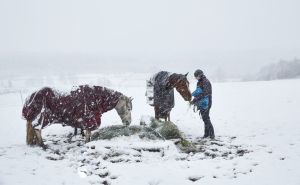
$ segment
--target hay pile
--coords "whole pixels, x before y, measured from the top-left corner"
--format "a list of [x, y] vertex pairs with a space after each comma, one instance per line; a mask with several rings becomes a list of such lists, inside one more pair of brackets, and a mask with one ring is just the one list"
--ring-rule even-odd
[[158, 120], [154, 118], [151, 118], [149, 123], [141, 122], [140, 126], [136, 125], [131, 126], [115, 125], [107, 127], [102, 128], [92, 134], [91, 141], [100, 140], [108, 140], [116, 137], [125, 136], [138, 135], [142, 139], [146, 138], [152, 140], [173, 140], [176, 146], [182, 151], [186, 152], [190, 152], [195, 150], [195, 146], [191, 143], [189, 141], [185, 140], [183, 135], [178, 128], [174, 123], [169, 121], [165, 122]]
[[97, 140], [108, 140], [116, 137], [125, 136], [138, 135], [141, 139], [144, 138], [150, 139], [153, 140], [160, 140], [164, 139], [160, 134], [151, 128], [150, 127], [140, 126], [130, 126], [116, 125], [112, 125], [114, 126], [105, 127], [99, 130], [92, 134], [91, 139], [92, 141]]

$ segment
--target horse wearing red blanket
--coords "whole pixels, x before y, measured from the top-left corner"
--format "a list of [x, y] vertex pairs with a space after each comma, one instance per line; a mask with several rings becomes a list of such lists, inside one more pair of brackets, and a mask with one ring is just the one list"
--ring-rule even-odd
[[84, 85], [77, 88], [66, 94], [60, 93], [48, 87], [43, 88], [35, 92], [28, 97], [24, 105], [22, 112], [23, 116], [27, 121], [27, 145], [36, 145], [44, 146], [41, 134], [41, 130], [47, 126], [54, 123], [59, 123], [76, 128], [81, 128], [86, 130], [86, 142], [90, 141], [91, 133], [94, 130], [100, 127], [102, 114], [115, 108], [124, 125], [129, 125], [131, 121], [132, 99], [119, 92], [115, 91], [99, 86], [92, 86]]

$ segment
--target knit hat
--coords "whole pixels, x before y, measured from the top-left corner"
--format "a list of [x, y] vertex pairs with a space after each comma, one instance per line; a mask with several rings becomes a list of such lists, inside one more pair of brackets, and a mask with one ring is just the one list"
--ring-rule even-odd
[[200, 76], [200, 77], [204, 75], [203, 71], [199, 69], [197, 69], [194, 73], [195, 78], [196, 77]]

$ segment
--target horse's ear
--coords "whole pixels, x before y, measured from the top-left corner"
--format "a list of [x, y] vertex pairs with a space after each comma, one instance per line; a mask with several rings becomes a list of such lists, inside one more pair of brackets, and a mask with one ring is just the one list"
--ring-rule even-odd
[[184, 75], [187, 77], [189, 72]]
[[129, 98], [131, 102], [133, 99], [131, 96], [130, 98]]

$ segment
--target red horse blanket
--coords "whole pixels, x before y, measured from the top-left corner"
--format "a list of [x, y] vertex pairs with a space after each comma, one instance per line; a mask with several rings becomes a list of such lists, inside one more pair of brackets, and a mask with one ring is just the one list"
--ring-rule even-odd
[[115, 91], [99, 86], [91, 86], [86, 85], [84, 86], [80, 86], [76, 89], [72, 90], [70, 93], [66, 94], [59, 93], [52, 89], [47, 87], [40, 90], [30, 95], [27, 99], [23, 108], [22, 112], [23, 116], [26, 120], [31, 121], [37, 120], [37, 123], [34, 123], [34, 127], [40, 126], [43, 128], [53, 123], [61, 123], [69, 126], [91, 130], [98, 129], [101, 123], [101, 115], [106, 112], [112, 109], [117, 105], [119, 98], [122, 94], [119, 92]]

